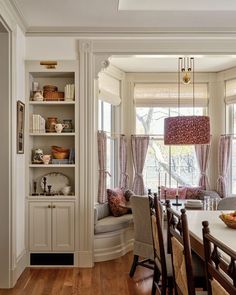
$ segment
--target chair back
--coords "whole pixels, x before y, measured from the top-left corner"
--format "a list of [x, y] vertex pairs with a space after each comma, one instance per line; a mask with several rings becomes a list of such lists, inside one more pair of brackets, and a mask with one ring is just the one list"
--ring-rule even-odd
[[142, 257], [147, 258], [153, 259], [153, 245], [151, 227], [151, 223], [150, 218], [147, 217], [150, 215], [149, 204], [149, 198], [146, 196], [141, 196], [133, 195], [130, 200], [132, 209], [134, 228], [134, 254]]
[[175, 287], [178, 293], [184, 295], [188, 294], [191, 295], [195, 295], [194, 277], [193, 272], [192, 262], [192, 258], [189, 234], [188, 229], [187, 217], [185, 209], [181, 209], [181, 215], [171, 209], [169, 201], [167, 204], [167, 211], [168, 233], [168, 238], [170, 241], [170, 245], [169, 245], [172, 258], [173, 271], [173, 275], [175, 283]]
[[236, 210], [236, 197], [227, 197], [225, 198], [224, 198], [219, 201], [217, 209], [220, 210]]
[[[203, 228], [203, 238], [205, 258], [205, 262], [207, 277], [208, 290], [208, 294], [217, 295], [225, 295], [236, 294], [236, 253], [229, 248], [224, 244], [210, 234], [209, 224], [207, 220], [202, 222]], [[225, 257], [225, 259], [222, 258]]]
[[156, 195], [153, 199], [150, 195], [149, 200], [150, 212], [152, 235], [153, 242], [154, 256], [155, 261], [158, 266], [160, 273], [161, 271], [162, 279], [162, 284], [164, 279], [165, 282], [167, 282], [167, 272], [166, 257], [166, 253], [164, 244], [163, 229], [163, 211], [162, 206], [160, 202], [157, 198], [157, 196]]

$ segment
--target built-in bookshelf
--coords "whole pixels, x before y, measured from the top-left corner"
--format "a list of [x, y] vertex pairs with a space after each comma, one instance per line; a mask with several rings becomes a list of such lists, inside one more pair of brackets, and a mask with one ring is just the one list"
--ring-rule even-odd
[[[76, 217], [79, 186], [78, 164], [79, 154], [78, 146], [79, 138], [79, 124], [78, 115], [79, 111], [78, 82], [78, 63], [75, 61], [60, 61], [55, 69], [47, 69], [40, 65], [40, 61], [28, 61], [26, 64], [26, 86], [27, 92], [25, 136], [26, 170], [26, 197], [28, 204], [28, 214], [27, 218], [29, 230], [28, 240], [30, 253], [58, 251], [63, 252], [74, 251], [75, 245], [75, 223]], [[57, 89], [51, 93], [45, 87]], [[63, 130], [56, 130], [56, 124], [61, 124], [60, 128]], [[52, 224], [54, 219], [60, 224]], [[38, 232], [37, 236], [34, 232]]]

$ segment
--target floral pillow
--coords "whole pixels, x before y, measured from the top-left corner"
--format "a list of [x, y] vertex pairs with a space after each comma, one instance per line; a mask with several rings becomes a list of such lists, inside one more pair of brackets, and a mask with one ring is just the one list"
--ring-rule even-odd
[[198, 195], [200, 190], [203, 190], [203, 187], [199, 186], [197, 187], [185, 187], [187, 188], [186, 195], [186, 199], [198, 199]]
[[[177, 188], [166, 188], [166, 199], [174, 199], [176, 198], [176, 194]], [[183, 188], [178, 188], [178, 191], [179, 199], [186, 199], [186, 195], [187, 189], [186, 187], [181, 187]], [[165, 188], [163, 185], [161, 188], [161, 198], [164, 199], [165, 195]]]
[[113, 216], [117, 217], [129, 213], [129, 209], [127, 208], [122, 207], [122, 205], [125, 205], [126, 201], [125, 197], [122, 190], [120, 188], [116, 188], [114, 189], [107, 189], [108, 205], [109, 203], [110, 210]]

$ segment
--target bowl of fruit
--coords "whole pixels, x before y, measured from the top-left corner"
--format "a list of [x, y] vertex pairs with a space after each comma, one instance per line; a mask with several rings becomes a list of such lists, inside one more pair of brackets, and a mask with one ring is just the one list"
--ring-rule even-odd
[[236, 209], [234, 212], [228, 213], [227, 214], [222, 212], [223, 213], [219, 216], [222, 221], [230, 228], [236, 229]]

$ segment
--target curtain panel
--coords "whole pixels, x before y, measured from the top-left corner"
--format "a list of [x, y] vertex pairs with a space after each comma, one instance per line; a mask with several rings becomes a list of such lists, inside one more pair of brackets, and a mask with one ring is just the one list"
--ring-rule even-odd
[[135, 175], [132, 187], [132, 189], [136, 195], [143, 195], [145, 190], [144, 188], [143, 171], [144, 166], [147, 152], [149, 143], [149, 136], [138, 136], [132, 135], [131, 138], [131, 142], [132, 156]]
[[103, 131], [98, 131], [97, 134], [98, 154], [99, 175], [98, 190], [98, 202], [101, 203], [105, 203], [107, 200], [106, 184], [107, 174], [106, 168], [107, 148], [107, 136], [105, 132]]
[[123, 189], [127, 189], [128, 187], [128, 179], [129, 177], [127, 173], [127, 139], [125, 135], [121, 135], [120, 137], [119, 148], [119, 156], [120, 174], [119, 183], [119, 187]]
[[198, 164], [198, 166], [200, 170], [199, 186], [201, 186], [205, 189], [209, 189], [209, 182], [208, 177], [206, 173], [207, 167], [208, 167], [210, 151], [210, 144], [206, 145], [195, 145], [195, 151]]
[[227, 181], [227, 176], [229, 167], [230, 159], [232, 144], [232, 139], [230, 135], [222, 135], [220, 137], [218, 149], [218, 164], [219, 176], [217, 180], [217, 190], [219, 194], [222, 198], [226, 197], [227, 193], [226, 187]]

